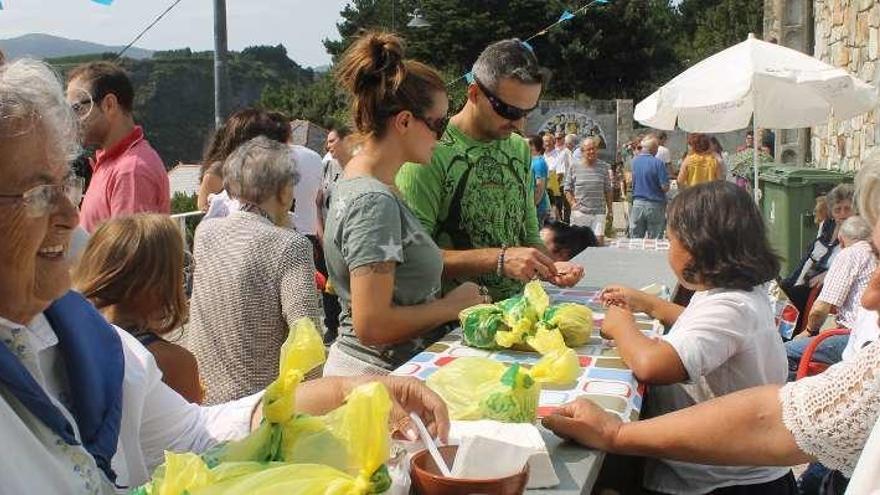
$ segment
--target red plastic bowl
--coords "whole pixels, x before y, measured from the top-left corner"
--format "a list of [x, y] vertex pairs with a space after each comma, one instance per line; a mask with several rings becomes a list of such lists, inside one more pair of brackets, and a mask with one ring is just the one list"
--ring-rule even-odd
[[[523, 493], [527, 485], [529, 473], [527, 464], [521, 472], [508, 477], [495, 479], [460, 479], [443, 477], [439, 469], [427, 450], [423, 450], [414, 455], [411, 462], [411, 477], [416, 494], [427, 495], [470, 495], [475, 493], [489, 495], [518, 495]], [[447, 465], [451, 467], [459, 446], [441, 446], [439, 450]]]

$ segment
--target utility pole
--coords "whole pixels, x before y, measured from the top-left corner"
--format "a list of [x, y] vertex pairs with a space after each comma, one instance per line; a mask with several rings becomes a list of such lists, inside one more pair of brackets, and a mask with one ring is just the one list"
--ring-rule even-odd
[[229, 92], [227, 68], [226, 69], [227, 48], [226, 4], [224, 0], [214, 0], [214, 96], [215, 118], [215, 128], [219, 128], [225, 120], [228, 109], [228, 96]]

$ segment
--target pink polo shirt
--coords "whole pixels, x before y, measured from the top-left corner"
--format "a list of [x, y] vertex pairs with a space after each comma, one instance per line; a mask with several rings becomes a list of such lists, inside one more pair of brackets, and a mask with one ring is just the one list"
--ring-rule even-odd
[[147, 212], [170, 214], [170, 188], [168, 176], [161, 159], [145, 138], [141, 127], [137, 125], [131, 133], [107, 150], [99, 150], [92, 166], [93, 175], [81, 205], [80, 224], [90, 234], [104, 221], [110, 218], [134, 213]]

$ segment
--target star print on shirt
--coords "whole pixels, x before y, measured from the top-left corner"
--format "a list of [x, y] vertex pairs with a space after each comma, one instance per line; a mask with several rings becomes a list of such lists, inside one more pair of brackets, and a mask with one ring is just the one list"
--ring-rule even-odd
[[416, 230], [411, 230], [403, 240], [403, 246], [407, 246], [411, 245], [415, 243], [419, 240], [419, 234]]
[[384, 252], [385, 256], [385, 261], [390, 261], [403, 262], [402, 253], [403, 246], [395, 242], [394, 238], [389, 238], [389, 242], [384, 245], [380, 245], [379, 248]]

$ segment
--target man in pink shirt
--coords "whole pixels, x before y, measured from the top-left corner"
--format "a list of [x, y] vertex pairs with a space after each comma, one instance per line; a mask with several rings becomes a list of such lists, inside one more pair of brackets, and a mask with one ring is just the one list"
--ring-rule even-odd
[[120, 67], [109, 62], [101, 61], [81, 65], [72, 70], [68, 76], [67, 99], [81, 120], [84, 146], [98, 146], [96, 159], [92, 165], [93, 174], [81, 206], [80, 221], [83, 228], [91, 234], [100, 223], [110, 218], [140, 212], [170, 213], [170, 187], [167, 173], [160, 157], [145, 139], [142, 127], [135, 125], [132, 113], [134, 91], [128, 76]]

